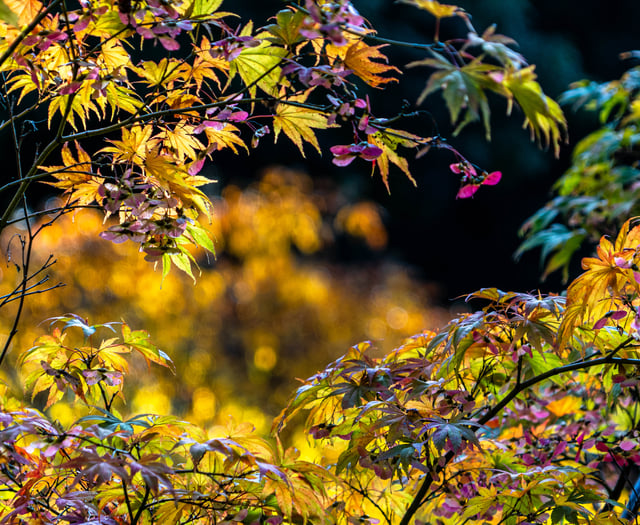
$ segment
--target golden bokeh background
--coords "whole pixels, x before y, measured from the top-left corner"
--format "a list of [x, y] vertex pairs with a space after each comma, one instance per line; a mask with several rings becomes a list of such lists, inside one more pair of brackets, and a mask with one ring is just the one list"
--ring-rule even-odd
[[[176, 374], [156, 366], [148, 368], [142, 360], [133, 362], [133, 374], [125, 379], [126, 404], [119, 409], [126, 413], [174, 413], [206, 428], [224, 421], [229, 416], [253, 423], [259, 432], [265, 432], [297, 386], [296, 378], [306, 378], [362, 340], [374, 340], [382, 351], [391, 349], [406, 336], [445, 324], [450, 316], [447, 310], [433, 305], [434, 287], [413, 279], [408, 268], [388, 262], [383, 254], [388, 240], [381, 209], [370, 201], [352, 202], [326, 184], [315, 187], [308, 175], [282, 168], [271, 168], [257, 181], [245, 188], [228, 184], [214, 203], [214, 219], [211, 226], [218, 252], [216, 260], [201, 259], [197, 283], [175, 270], [162, 281], [161, 270], [145, 260], [133, 243], [114, 244], [98, 237], [106, 227], [99, 213], [87, 210], [58, 219], [36, 237], [34, 258], [41, 263], [52, 253], [57, 260], [50, 272], [50, 284], [65, 283], [63, 288], [28, 297], [11, 354], [13, 364], [4, 379], [16, 390], [24, 372], [15, 357], [48, 330], [47, 318], [72, 312], [96, 323], [124, 320], [131, 328], [148, 330], [155, 344], [169, 354], [176, 366]], [[76, 419], [80, 407], [61, 402], [49, 408], [51, 415], [66, 424]], [[5, 294], [19, 282], [14, 264], [7, 260], [1, 269], [0, 293]], [[0, 329], [4, 338], [9, 332], [13, 318], [5, 307]], [[341, 250], [346, 246], [361, 255], [350, 261], [343, 261]], [[15, 230], [2, 237], [3, 248], [15, 244]]]

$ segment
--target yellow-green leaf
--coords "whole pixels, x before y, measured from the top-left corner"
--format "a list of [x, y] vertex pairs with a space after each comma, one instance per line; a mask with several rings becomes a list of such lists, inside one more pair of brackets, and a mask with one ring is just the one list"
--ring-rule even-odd
[[264, 43], [259, 46], [246, 48], [231, 62], [230, 77], [232, 78], [236, 72], [239, 74], [246, 86], [248, 86], [250, 94], [255, 96], [257, 86], [266, 93], [270, 95], [276, 96], [283, 81], [281, 77], [281, 66], [283, 57], [287, 54], [287, 50]]
[[192, 4], [187, 11], [187, 15], [190, 17], [207, 17], [213, 14], [219, 8], [223, 1], [224, 0], [193, 0]]
[[560, 143], [566, 134], [567, 123], [560, 107], [555, 101], [544, 94], [541, 87], [535, 80], [534, 65], [523, 69], [505, 74], [502, 84], [507, 88], [512, 96], [511, 102], [514, 98], [525, 114], [525, 121], [524, 126], [530, 128], [532, 136], [540, 142], [544, 142], [545, 146], [552, 145], [556, 158], [559, 154]]
[[18, 26], [18, 18], [17, 14], [10, 9], [3, 0], [0, 0], [0, 20], [10, 25], [14, 26]]
[[443, 4], [434, 0], [399, 0], [399, 2], [411, 5], [427, 11], [435, 17], [438, 18], [445, 18], [460, 15], [463, 11], [456, 5]]
[[[304, 158], [303, 142], [308, 142], [320, 153], [320, 149], [314, 129], [325, 129], [329, 126], [327, 122], [327, 117], [324, 113], [305, 107], [285, 103], [277, 104], [273, 121], [274, 129], [274, 141], [277, 141], [280, 132], [283, 131], [298, 148]], [[306, 100], [309, 92], [302, 95], [290, 98], [288, 101], [302, 103]]]

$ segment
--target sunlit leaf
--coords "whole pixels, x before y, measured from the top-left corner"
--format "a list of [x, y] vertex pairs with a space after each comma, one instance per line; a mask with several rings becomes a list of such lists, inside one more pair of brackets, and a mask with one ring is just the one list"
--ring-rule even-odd
[[427, 11], [435, 17], [438, 18], [444, 18], [458, 15], [461, 10], [462, 9], [455, 5], [443, 4], [435, 0], [398, 0], [399, 2], [411, 5]]
[[18, 15], [8, 7], [4, 0], [0, 0], [0, 20], [8, 24], [13, 26], [17, 26], [19, 22], [18, 21]]
[[269, 45], [268, 43], [264, 43], [256, 47], [250, 47], [243, 49], [241, 53], [231, 63], [230, 76], [233, 77], [235, 73], [239, 74], [250, 93], [254, 96], [258, 87], [268, 95], [277, 96], [279, 89], [283, 82], [281, 70], [284, 64], [283, 58], [288, 52], [283, 48]]
[[[274, 131], [274, 141], [276, 141], [282, 130], [292, 142], [297, 146], [304, 158], [303, 142], [308, 142], [320, 153], [321, 153], [317, 138], [314, 131], [316, 129], [325, 129], [329, 127], [326, 114], [306, 107], [300, 106], [307, 100], [308, 92], [291, 98], [277, 105], [273, 121]], [[301, 105], [290, 104], [287, 102], [298, 103]]]
[[530, 128], [532, 137], [547, 146], [551, 145], [556, 156], [558, 156], [561, 141], [565, 138], [567, 125], [562, 110], [556, 102], [544, 94], [541, 87], [535, 80], [534, 65], [520, 70], [506, 73], [502, 82], [525, 114], [525, 126]]
[[386, 56], [379, 51], [383, 46], [369, 46], [362, 41], [358, 41], [348, 47], [344, 60], [345, 66], [366, 83], [373, 87], [379, 87], [390, 82], [398, 82], [398, 79], [392, 76], [383, 76], [381, 75], [394, 72], [401, 73], [398, 68], [385, 64], [388, 60]]

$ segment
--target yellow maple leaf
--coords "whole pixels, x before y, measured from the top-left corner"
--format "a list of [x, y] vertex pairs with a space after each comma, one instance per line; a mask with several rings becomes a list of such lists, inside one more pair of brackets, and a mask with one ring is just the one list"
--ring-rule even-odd
[[597, 249], [597, 257], [588, 257], [583, 259], [582, 266], [586, 271], [571, 283], [567, 291], [567, 305], [564, 317], [559, 329], [559, 340], [561, 348], [570, 343], [575, 328], [593, 323], [605, 316], [607, 312], [624, 308], [626, 294], [631, 289], [637, 293], [639, 287], [630, 264], [625, 263], [631, 253], [637, 254], [637, 247], [640, 243], [640, 226], [631, 227], [632, 220], [628, 220], [622, 227], [614, 243], [603, 236]]
[[115, 162], [131, 162], [136, 164], [142, 166], [148, 150], [153, 148], [158, 139], [152, 137], [153, 128], [149, 125], [143, 126], [134, 126], [130, 128], [122, 128], [122, 140], [106, 140], [114, 146], [108, 146], [100, 150], [100, 152], [112, 153]]
[[463, 11], [459, 7], [455, 5], [441, 4], [440, 2], [433, 0], [399, 0], [399, 2], [411, 5], [427, 11], [435, 17], [440, 19], [455, 16], [459, 16]]
[[108, 40], [102, 44], [98, 60], [100, 65], [104, 66], [110, 73], [117, 72], [123, 67], [131, 65], [131, 58], [120, 42], [114, 39], [115, 40]]
[[383, 74], [393, 72], [402, 73], [398, 68], [385, 64], [388, 60], [386, 56], [379, 51], [383, 46], [369, 46], [362, 41], [358, 41], [349, 47], [344, 58], [344, 65], [349, 69], [366, 83], [372, 87], [376, 88], [383, 84], [391, 82], [396, 82], [399, 80], [392, 76], [388, 77], [380, 76]]
[[237, 127], [227, 122], [222, 129], [208, 128], [205, 129], [205, 133], [207, 137], [210, 148], [214, 150], [220, 150], [224, 148], [229, 148], [236, 154], [238, 154], [238, 147], [244, 148], [248, 153], [248, 148], [239, 135], [240, 131]]
[[204, 145], [195, 137], [195, 126], [184, 122], [180, 122], [171, 129], [167, 127], [159, 136], [164, 142], [165, 146], [172, 151], [180, 162], [184, 162], [187, 157], [192, 160], [196, 160], [201, 152], [205, 149]]
[[183, 207], [187, 209], [191, 208], [195, 211], [195, 215], [200, 214], [208, 215], [212, 208], [212, 204], [206, 195], [196, 187], [213, 182], [209, 179], [201, 176], [190, 175], [185, 165], [176, 164], [175, 158], [168, 154], [160, 151], [160, 144], [158, 143], [152, 148], [148, 149], [145, 156], [144, 166], [147, 174], [152, 177], [158, 185], [166, 189], [170, 194], [178, 199]]
[[39, 13], [43, 7], [41, 2], [37, 0], [4, 0], [4, 2], [10, 10], [14, 12], [18, 17], [18, 22], [20, 26], [29, 24]]
[[[293, 143], [297, 146], [304, 158], [303, 142], [308, 142], [320, 153], [320, 149], [314, 129], [325, 129], [330, 126], [327, 121], [327, 117], [325, 114], [310, 108], [289, 104], [285, 103], [279, 103], [276, 107], [274, 119], [274, 141], [277, 141], [280, 132], [283, 131]], [[289, 102], [305, 103], [310, 91], [308, 91], [303, 94], [289, 98]]]
[[287, 80], [283, 78], [281, 65], [284, 65], [284, 58], [288, 52], [284, 49], [264, 42], [256, 47], [245, 47], [238, 56], [232, 60], [230, 70], [230, 78], [234, 77], [236, 73], [241, 77], [248, 90], [252, 97], [255, 96], [257, 88], [259, 88], [269, 95], [277, 96], [281, 87]]
[[51, 174], [59, 182], [46, 182], [46, 184], [59, 188], [70, 194], [69, 201], [81, 205], [87, 205], [96, 200], [99, 186], [103, 183], [104, 179], [93, 172], [90, 157], [77, 141], [75, 144], [77, 155], [77, 160], [74, 156], [69, 147], [68, 143], [65, 143], [61, 151], [63, 166], [41, 166], [42, 170]]
[[415, 141], [420, 138], [404, 131], [389, 129], [368, 136], [368, 141], [382, 150], [382, 152], [375, 160], [375, 166], [379, 169], [384, 185], [390, 193], [388, 178], [390, 163], [395, 165], [402, 170], [409, 179], [414, 185], [418, 185], [410, 172], [407, 159], [397, 154], [396, 150], [399, 145], [406, 147], [412, 147], [418, 145], [419, 142]]
[[184, 63], [176, 59], [171, 59], [163, 58], [158, 63], [151, 61], [145, 61], [138, 67], [133, 68], [143, 79], [144, 77], [150, 86], [154, 87], [163, 85], [167, 85], [173, 81], [181, 77], [185, 73]]
[[576, 396], [565, 396], [549, 403], [545, 408], [557, 417], [561, 417], [570, 414], [581, 414], [582, 399]]

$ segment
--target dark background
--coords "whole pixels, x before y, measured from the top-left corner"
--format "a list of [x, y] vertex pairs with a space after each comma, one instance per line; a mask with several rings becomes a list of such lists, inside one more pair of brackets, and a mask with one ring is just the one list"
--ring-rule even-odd
[[[216, 175], [224, 183], [237, 180], [239, 173], [249, 178], [267, 164], [282, 163], [299, 167], [317, 178], [329, 176], [352, 198], [373, 198], [386, 210], [385, 219], [390, 232], [390, 247], [386, 255], [410, 264], [420, 278], [440, 284], [443, 303], [481, 287], [492, 286], [517, 291], [559, 291], [564, 287], [559, 275], [553, 275], [541, 284], [539, 252], [528, 252], [517, 263], [512, 256], [521, 241], [518, 231], [523, 222], [550, 198], [552, 184], [568, 166], [573, 145], [598, 125], [596, 118], [584, 111], [577, 114], [564, 107], [569, 126], [569, 143], [564, 146], [558, 159], [529, 140], [529, 131], [522, 129], [523, 117], [516, 111], [507, 119], [504, 99], [492, 99], [492, 141], [487, 144], [481, 124], [468, 125], [459, 137], [452, 137], [441, 95], [433, 94], [423, 104], [437, 119], [442, 135], [474, 162], [489, 171], [499, 170], [504, 174], [501, 183], [493, 188], [482, 187], [473, 199], [455, 200], [459, 184], [447, 167], [454, 159], [449, 152], [436, 151], [411, 162], [411, 170], [418, 183], [417, 189], [397, 170], [392, 170], [390, 196], [378, 177], [370, 178], [367, 164], [356, 161], [346, 168], [335, 168], [328, 152], [321, 158], [308, 147], [306, 163], [291, 145], [265, 146], [253, 152], [250, 158], [219, 158]], [[585, 78], [606, 82], [619, 77], [630, 64], [617, 57], [622, 52], [640, 48], [637, 31], [640, 18], [640, 4], [637, 0], [581, 1], [537, 0], [462, 0], [455, 3], [471, 13], [474, 26], [480, 34], [492, 23], [497, 24], [497, 32], [514, 38], [519, 45], [518, 49], [536, 68], [540, 83], [549, 96], [556, 98], [573, 82]], [[427, 12], [388, 0], [369, 0], [353, 3], [378, 31], [379, 36], [423, 43], [431, 41], [433, 33], [433, 19]], [[372, 105], [379, 116], [396, 115], [404, 99], [414, 104], [423, 87], [430, 69], [422, 68], [404, 70], [401, 83], [373, 92]], [[283, 5], [275, 0], [257, 3], [235, 0], [232, 8], [260, 25]], [[392, 63], [400, 67], [425, 55], [404, 49], [386, 48]], [[456, 18], [442, 22], [441, 37], [467, 34], [463, 23]], [[336, 255], [359, 264], [374, 254], [349, 252]], [[421, 133], [432, 133], [430, 122], [410, 122]], [[342, 143], [334, 135], [323, 145], [325, 151], [333, 144]], [[577, 258], [572, 269], [572, 277], [581, 270]]]

